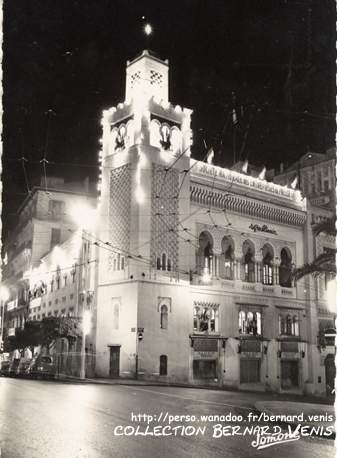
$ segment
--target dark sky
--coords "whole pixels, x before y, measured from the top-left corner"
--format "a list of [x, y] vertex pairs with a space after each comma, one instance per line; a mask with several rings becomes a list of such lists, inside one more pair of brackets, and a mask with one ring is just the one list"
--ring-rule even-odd
[[[125, 63], [147, 47], [170, 60], [170, 101], [193, 109], [194, 144], [192, 155], [198, 159], [204, 156], [204, 141], [215, 149], [215, 164], [230, 166], [233, 160], [233, 130], [229, 115], [235, 101], [239, 122], [235, 137], [236, 153], [256, 164], [278, 167], [280, 162], [290, 163], [308, 150], [322, 152], [335, 143], [335, 2], [331, 0], [159, 0], [153, 1], [131, 0], [4, 0], [3, 84], [4, 124], [4, 229], [15, 223], [12, 215], [30, 187], [41, 179], [42, 167], [40, 161], [45, 155], [48, 175], [62, 174], [68, 179], [84, 178], [87, 174], [94, 180], [97, 172], [96, 162], [99, 146], [101, 110], [124, 100], [125, 78]], [[142, 31], [143, 15], [155, 30], [148, 42]], [[25, 157], [26, 181], [22, 164], [19, 159]]]

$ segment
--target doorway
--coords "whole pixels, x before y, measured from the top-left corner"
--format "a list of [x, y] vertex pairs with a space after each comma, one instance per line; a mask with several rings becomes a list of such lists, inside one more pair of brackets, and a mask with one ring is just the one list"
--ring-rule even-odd
[[298, 377], [299, 373], [298, 368], [298, 362], [296, 361], [291, 361], [287, 360], [285, 361], [281, 361], [281, 388], [286, 389], [297, 387], [299, 386], [299, 382]]
[[328, 395], [331, 395], [334, 389], [336, 373], [336, 368], [335, 364], [334, 359], [335, 358], [333, 354], [329, 354], [326, 358], [324, 362], [325, 366], [326, 390]]
[[114, 346], [110, 346], [110, 359], [109, 376], [112, 378], [118, 378], [120, 374], [120, 345], [116, 345]]

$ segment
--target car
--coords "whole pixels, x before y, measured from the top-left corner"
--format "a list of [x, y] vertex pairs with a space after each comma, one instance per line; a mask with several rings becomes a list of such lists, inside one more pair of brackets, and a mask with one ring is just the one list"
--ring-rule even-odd
[[27, 369], [29, 368], [31, 361], [31, 359], [21, 358], [18, 366], [16, 370], [16, 374], [14, 374], [18, 377], [25, 377], [27, 374]]
[[1, 364], [0, 372], [0, 376], [8, 376], [10, 365], [10, 361], [5, 360], [7, 361], [2, 361]]
[[15, 376], [16, 374], [16, 372], [20, 362], [20, 358], [16, 358], [11, 361], [8, 371], [8, 376]]
[[54, 378], [56, 373], [56, 367], [52, 357], [50, 356], [39, 356], [35, 361], [32, 366], [30, 370], [30, 374], [34, 377], [41, 378]]

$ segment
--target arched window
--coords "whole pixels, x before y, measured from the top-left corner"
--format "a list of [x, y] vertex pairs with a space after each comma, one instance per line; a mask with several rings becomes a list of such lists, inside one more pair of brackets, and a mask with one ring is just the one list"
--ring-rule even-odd
[[167, 355], [160, 355], [160, 363], [159, 374], [163, 376], [167, 375]]
[[199, 237], [199, 246], [197, 263], [198, 267], [199, 274], [202, 275], [204, 274], [211, 275], [213, 274], [213, 240], [211, 235], [208, 231], [203, 231]]
[[160, 257], [157, 257], [157, 264], [156, 262], [157, 266], [157, 270], [160, 270], [161, 268], [161, 261]]
[[239, 333], [242, 334], [246, 333], [246, 313], [244, 311], [240, 311], [239, 314]]
[[262, 333], [261, 316], [261, 312], [245, 311], [240, 310], [239, 315], [239, 333], [242, 334], [261, 335]]
[[243, 281], [250, 282], [255, 282], [255, 265], [254, 258], [255, 252], [253, 243], [247, 240], [243, 243]]
[[292, 285], [291, 277], [292, 267], [292, 260], [290, 251], [286, 248], [281, 249], [281, 261], [279, 269], [279, 281], [281, 286], [286, 287], [291, 287]]
[[166, 305], [162, 305], [160, 309], [160, 325], [161, 329], [168, 329], [168, 308]]
[[113, 329], [118, 330], [119, 328], [119, 310], [120, 308], [119, 303], [114, 303], [113, 308]]
[[218, 318], [219, 316], [218, 307], [210, 307], [206, 305], [201, 307], [197, 306], [194, 307], [193, 322], [193, 329], [198, 332], [202, 332], [206, 333], [211, 332], [218, 332]]
[[222, 246], [221, 270], [221, 275], [226, 279], [233, 279], [233, 273], [234, 247], [234, 243], [231, 237], [224, 237], [221, 244]]
[[263, 261], [262, 264], [262, 283], [268, 285], [272, 285], [273, 283], [273, 268], [272, 264], [273, 260], [273, 251], [270, 245], [265, 245], [262, 250]]
[[292, 335], [292, 323], [293, 321], [291, 315], [287, 315], [286, 320], [286, 334], [288, 335]]
[[161, 266], [162, 270], [166, 270], [166, 255], [164, 252], [162, 255], [162, 264]]
[[292, 335], [297, 336], [299, 336], [299, 328], [298, 317], [296, 316], [293, 317], [292, 328]]
[[172, 267], [171, 263], [171, 259], [169, 258], [168, 257], [167, 264], [167, 271], [171, 271]]

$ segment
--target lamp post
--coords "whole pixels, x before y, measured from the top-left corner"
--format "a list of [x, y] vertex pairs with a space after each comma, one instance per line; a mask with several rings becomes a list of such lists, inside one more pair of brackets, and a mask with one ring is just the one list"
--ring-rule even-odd
[[[95, 209], [88, 205], [84, 204], [72, 205], [71, 211], [72, 217], [78, 226], [80, 231], [81, 243], [80, 242], [81, 255], [79, 256], [80, 262], [78, 266], [77, 305], [77, 317], [79, 314], [79, 304], [80, 290], [82, 287], [87, 288], [87, 264], [89, 261], [89, 251], [87, 246], [83, 244], [85, 237], [85, 231], [94, 230], [97, 216]], [[83, 291], [82, 322], [81, 360], [80, 371], [80, 378], [81, 380], [85, 379], [86, 365], [85, 343], [86, 337], [90, 332], [91, 328], [91, 311], [85, 308], [85, 301], [90, 307], [91, 297], [91, 291]], [[82, 285], [82, 274], [84, 280]]]
[[4, 331], [4, 314], [5, 302], [7, 302], [10, 296], [9, 290], [4, 286], [2, 285], [0, 288], [0, 294], [1, 314], [1, 348], [3, 347], [3, 343], [4, 341], [3, 337]]
[[85, 310], [84, 312], [83, 310], [82, 325], [82, 332], [81, 353], [81, 360], [80, 375], [80, 379], [83, 380], [85, 379], [85, 361], [86, 363], [85, 345], [86, 335], [90, 333], [91, 327], [91, 313], [89, 310]]

